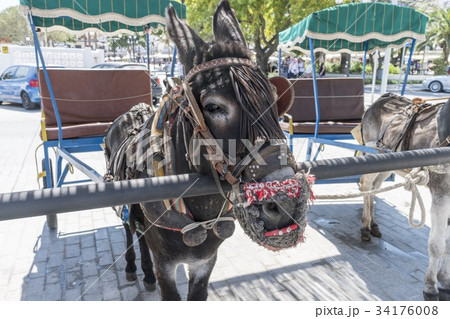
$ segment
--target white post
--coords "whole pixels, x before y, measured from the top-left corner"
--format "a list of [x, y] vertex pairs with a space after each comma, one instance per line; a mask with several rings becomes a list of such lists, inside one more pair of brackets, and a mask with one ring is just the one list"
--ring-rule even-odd
[[372, 80], [372, 84], [371, 101], [371, 105], [374, 101], [374, 93], [376, 81], [377, 70], [378, 66], [378, 50], [374, 53], [373, 57], [374, 61], [373, 75]]
[[404, 61], [404, 57], [406, 49], [406, 46], [404, 46], [403, 48], [402, 46], [402, 51], [400, 67], [399, 78], [399, 88], [401, 88], [402, 84], [402, 73]]
[[387, 83], [389, 72], [389, 68], [391, 53], [391, 48], [387, 48], [385, 51], [384, 63], [383, 67], [383, 71], [381, 83], [380, 94], [384, 94], [387, 90]]
[[426, 72], [428, 64], [428, 45], [425, 45], [425, 47], [423, 61], [421, 69], [423, 74], [428, 74], [428, 72]]

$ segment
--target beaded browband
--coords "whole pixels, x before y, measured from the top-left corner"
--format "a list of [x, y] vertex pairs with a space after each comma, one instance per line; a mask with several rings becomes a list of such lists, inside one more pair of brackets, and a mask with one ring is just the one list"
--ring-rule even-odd
[[220, 59], [216, 59], [202, 63], [194, 67], [190, 70], [186, 76], [185, 81], [190, 81], [193, 77], [195, 75], [200, 72], [219, 67], [224, 67], [236, 65], [244, 65], [250, 67], [256, 67], [256, 65], [251, 61], [247, 59], [241, 58], [218, 58]]

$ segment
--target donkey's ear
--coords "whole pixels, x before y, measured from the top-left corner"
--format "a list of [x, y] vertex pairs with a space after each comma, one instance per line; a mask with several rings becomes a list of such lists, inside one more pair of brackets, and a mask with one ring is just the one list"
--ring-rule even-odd
[[239, 24], [236, 18], [234, 11], [232, 10], [228, 1], [221, 1], [216, 10], [213, 19], [213, 29], [215, 40], [218, 42], [232, 41], [240, 43], [246, 47], [247, 45]]
[[180, 58], [180, 62], [185, 66], [185, 72], [187, 73], [196, 65], [202, 63], [202, 53], [203, 49], [206, 44], [197, 34], [196, 32], [183, 22], [179, 20], [175, 11], [172, 5], [169, 5], [166, 9], [165, 13], [167, 30], [171, 40], [176, 44]]

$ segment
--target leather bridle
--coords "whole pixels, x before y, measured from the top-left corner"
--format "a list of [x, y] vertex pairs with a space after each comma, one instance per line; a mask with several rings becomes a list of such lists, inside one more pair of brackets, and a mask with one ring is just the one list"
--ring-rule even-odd
[[[200, 73], [209, 70], [220, 67], [245, 66], [254, 69], [258, 68], [254, 63], [247, 59], [241, 58], [219, 58], [198, 65], [190, 70], [182, 84], [185, 95], [187, 99], [188, 105], [183, 108], [187, 119], [188, 119], [193, 127], [193, 138], [208, 140], [208, 143], [204, 143], [210, 159], [209, 161], [212, 168], [213, 175], [221, 191], [222, 187], [220, 185], [220, 180], [225, 180], [232, 185], [236, 185], [241, 179], [241, 174], [248, 166], [253, 161], [250, 159], [251, 153], [248, 154], [235, 165], [233, 165], [213, 136], [206, 123], [201, 110], [192, 92], [190, 83], [195, 76]], [[296, 170], [295, 164], [290, 165]], [[188, 144], [186, 150], [189, 152]], [[222, 191], [221, 194], [226, 197]]]

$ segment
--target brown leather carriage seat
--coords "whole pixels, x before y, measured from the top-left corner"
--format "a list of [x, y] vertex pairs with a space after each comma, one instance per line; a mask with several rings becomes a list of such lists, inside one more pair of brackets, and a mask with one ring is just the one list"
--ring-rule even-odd
[[[353, 128], [359, 124], [364, 112], [364, 83], [362, 78], [323, 78], [317, 79], [320, 113], [320, 117], [319, 134], [342, 134], [349, 133]], [[296, 79], [290, 80], [293, 85], [295, 93], [294, 102], [287, 115], [285, 115], [280, 123], [283, 130], [293, 134], [313, 134], [315, 127], [315, 106], [313, 86], [313, 79]]]
[[[47, 69], [60, 115], [62, 125], [63, 139], [104, 135], [106, 130], [118, 116], [126, 112], [133, 106], [141, 102], [152, 105], [150, 77], [146, 70], [124, 70], [108, 69], [104, 70], [92, 69]], [[58, 128], [47, 84], [42, 70], [39, 71], [39, 79], [42, 111], [43, 110], [47, 140], [58, 140]]]

